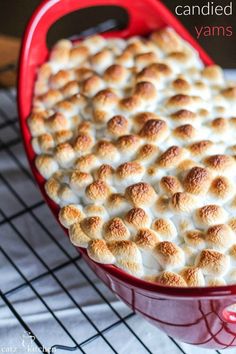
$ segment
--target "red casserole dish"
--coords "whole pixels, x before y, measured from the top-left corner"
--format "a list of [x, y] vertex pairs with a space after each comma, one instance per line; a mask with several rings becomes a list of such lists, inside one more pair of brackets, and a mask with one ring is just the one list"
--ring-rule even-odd
[[[169, 335], [183, 342], [209, 348], [225, 348], [236, 346], [236, 312], [226, 308], [236, 302], [236, 285], [230, 286], [195, 288], [180, 288], [166, 287], [138, 279], [111, 265], [104, 265], [96, 263], [90, 259], [84, 249], [79, 249], [85, 260], [103, 282], [123, 301], [135, 311]], [[48, 51], [46, 44], [47, 32], [56, 21], [67, 14], [87, 7], [112, 5], [121, 7], [126, 10], [129, 16], [129, 22], [126, 28], [120, 31], [106, 33], [106, 37], [110, 36], [124, 38], [134, 35], [144, 35], [160, 27], [171, 26], [198, 51], [206, 66], [213, 62], [177, 19], [172, 15], [160, 1], [154, 0], [58, 0], [43, 1], [30, 20], [24, 35], [19, 64], [18, 91], [18, 107], [21, 127], [25, 148], [32, 171], [36, 180], [47, 203], [57, 219], [59, 209], [57, 205], [49, 199], [44, 190], [44, 179], [37, 171], [34, 164], [35, 154], [31, 145], [31, 136], [27, 124], [27, 118], [30, 113], [33, 93], [33, 89], [38, 67], [47, 59]]]

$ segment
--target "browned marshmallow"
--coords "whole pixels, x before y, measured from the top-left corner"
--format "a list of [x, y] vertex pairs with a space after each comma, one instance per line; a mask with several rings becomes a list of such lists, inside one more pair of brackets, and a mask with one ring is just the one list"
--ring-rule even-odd
[[102, 234], [103, 221], [101, 217], [97, 216], [92, 216], [83, 219], [80, 224], [83, 231], [92, 239], [94, 239], [101, 238]]
[[180, 275], [176, 273], [165, 271], [164, 271], [156, 277], [155, 281], [160, 284], [166, 286], [182, 287], [186, 287], [187, 285], [187, 284], [183, 277]]
[[126, 195], [128, 199], [133, 205], [137, 207], [141, 207], [146, 205], [148, 206], [152, 205], [155, 201], [156, 199], [156, 195], [155, 191], [151, 185], [143, 182], [142, 182], [129, 186], [126, 190]]
[[236, 86], [232, 87], [230, 87], [222, 91], [222, 94], [227, 100], [234, 101], [236, 100]]
[[155, 247], [158, 242], [160, 242], [160, 238], [158, 237], [157, 233], [150, 229], [146, 228], [142, 229], [140, 229], [135, 237], [135, 239], [134, 240], [138, 247], [145, 250], [151, 250]]
[[162, 218], [154, 220], [154, 221], [152, 225], [153, 230], [155, 230], [158, 235], [160, 235], [162, 240], [166, 240], [168, 241], [173, 239], [176, 238], [177, 235], [177, 231], [175, 226], [171, 220], [170, 220]]
[[228, 271], [229, 265], [229, 256], [223, 254], [217, 251], [209, 249], [205, 249], [201, 251], [201, 252], [197, 257], [195, 263], [196, 266], [202, 270], [203, 274], [213, 276], [222, 276]]
[[185, 109], [182, 109], [175, 112], [176, 113], [171, 114], [171, 118], [177, 123], [182, 124], [190, 124], [195, 121], [197, 120], [197, 115], [193, 112], [189, 110]]
[[86, 194], [89, 199], [93, 201], [99, 202], [103, 201], [107, 199], [110, 193], [110, 190], [108, 186], [105, 182], [101, 180], [97, 180], [89, 185], [88, 186], [86, 189]]
[[78, 247], [87, 247], [89, 243], [90, 239], [88, 235], [83, 231], [81, 227], [80, 222], [76, 222], [70, 226], [69, 233], [70, 240], [72, 243], [74, 245]]
[[146, 139], [151, 142], [158, 142], [158, 143], [163, 141], [167, 138], [168, 134], [168, 128], [166, 122], [162, 120], [158, 119], [150, 119], [152, 120], [148, 120], [144, 125], [139, 134], [140, 134], [141, 137]]
[[177, 177], [173, 176], [163, 176], [160, 182], [160, 186], [164, 193], [170, 196], [176, 193], [184, 191], [183, 190], [183, 188], [180, 182]]
[[199, 202], [198, 202], [197, 198], [188, 193], [184, 192], [178, 192], [173, 195], [171, 199], [171, 208], [177, 213], [188, 213], [192, 211], [197, 207]]
[[228, 155], [223, 155], [217, 154], [219, 155], [214, 155], [210, 156], [205, 159], [205, 164], [213, 171], [222, 174], [229, 173], [235, 169], [235, 162], [234, 158]]
[[234, 187], [233, 185], [228, 178], [223, 176], [218, 176], [220, 177], [215, 178], [212, 182], [209, 190], [212, 196], [220, 200], [224, 200], [232, 197], [234, 193]]
[[127, 228], [123, 222], [120, 218], [117, 217], [112, 219], [105, 225], [104, 235], [104, 239], [109, 242], [112, 241], [118, 241], [125, 240], [129, 239], [130, 235], [130, 234]]
[[208, 245], [210, 248], [222, 250], [223, 249], [228, 249], [236, 240], [235, 236], [232, 231], [230, 227], [226, 224], [219, 224], [211, 227], [207, 230], [206, 237], [206, 241]]
[[176, 146], [172, 146], [166, 150], [158, 159], [158, 165], [163, 168], [175, 168], [184, 158], [186, 153], [184, 149], [180, 147]]
[[188, 245], [196, 249], [203, 249], [205, 246], [205, 235], [202, 231], [198, 230], [190, 230], [184, 233], [184, 239], [187, 245]]
[[180, 273], [180, 274], [184, 279], [188, 286], [193, 287], [195, 287], [204, 286], [205, 284], [204, 276], [203, 275], [201, 269], [200, 269], [196, 267], [185, 267]]
[[51, 177], [53, 174], [53, 173], [57, 171], [59, 166], [54, 158], [48, 155], [38, 155], [35, 161], [36, 166], [42, 176], [47, 179]]
[[118, 64], [114, 64], [107, 68], [104, 74], [104, 78], [108, 83], [112, 83], [118, 85], [124, 82], [127, 78], [129, 74], [128, 70], [123, 66]]
[[143, 81], [138, 83], [135, 88], [134, 93], [141, 98], [146, 101], [153, 101], [155, 100], [157, 96], [157, 92], [155, 87], [152, 83], [147, 81], [148, 82]]
[[110, 89], [107, 89], [100, 91], [94, 96], [93, 101], [94, 107], [101, 109], [110, 109], [116, 105], [118, 101], [118, 98], [116, 94]]
[[183, 182], [184, 187], [186, 191], [192, 194], [199, 195], [206, 194], [209, 188], [211, 180], [211, 175], [209, 171], [205, 168], [197, 167], [193, 167], [188, 173], [185, 178]]
[[134, 208], [130, 210], [129, 211], [125, 216], [125, 220], [128, 225], [135, 229], [145, 228], [150, 226], [150, 220], [147, 214], [143, 209], [139, 208]]
[[163, 28], [151, 34], [151, 40], [166, 53], [172, 53], [170, 52], [181, 50], [183, 45], [181, 40], [179, 36], [170, 28]]
[[115, 258], [111, 251], [109, 249], [106, 243], [106, 241], [101, 239], [102, 240], [92, 240], [89, 244], [87, 250], [88, 254], [90, 257], [90, 258], [99, 263], [108, 264], [116, 263], [115, 262]]
[[60, 208], [59, 216], [59, 220], [64, 227], [68, 228], [75, 223], [81, 221], [85, 216], [82, 211], [81, 208], [76, 205], [71, 204], [64, 206], [61, 210]]
[[159, 243], [158, 243], [155, 249], [155, 255], [159, 263], [162, 267], [164, 269], [174, 269], [183, 266], [185, 261], [184, 253], [181, 248], [174, 244], [174, 243], [168, 241], [164, 241]]
[[191, 141], [195, 139], [197, 135], [197, 130], [190, 124], [183, 124], [185, 125], [178, 126], [173, 132], [174, 136], [178, 139], [182, 141], [187, 142]]
[[203, 140], [196, 142], [190, 145], [189, 148], [189, 149], [191, 153], [194, 157], [197, 156], [195, 157], [201, 156], [199, 157], [204, 156], [210, 152], [211, 152], [214, 145], [213, 144], [210, 140]]
[[129, 131], [129, 125], [128, 121], [124, 116], [120, 115], [117, 115], [108, 121], [107, 126], [108, 131], [112, 136], [117, 137], [127, 134]]
[[195, 217], [196, 222], [199, 227], [206, 227], [215, 225], [219, 223], [225, 223], [227, 218], [227, 214], [225, 210], [221, 207], [217, 205], [207, 205], [205, 206], [200, 208], [196, 210]]
[[173, 272], [168, 271], [164, 271], [156, 277], [155, 281], [160, 284], [164, 286], [181, 287], [186, 287], [187, 285], [187, 284], [183, 277], [180, 275]]

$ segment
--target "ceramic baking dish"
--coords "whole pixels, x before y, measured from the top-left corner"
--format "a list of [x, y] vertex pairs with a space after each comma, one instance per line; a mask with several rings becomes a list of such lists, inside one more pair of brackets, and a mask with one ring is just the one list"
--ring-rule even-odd
[[[209, 348], [227, 348], [236, 345], [236, 313], [229, 306], [236, 303], [236, 285], [230, 286], [195, 288], [177, 288], [160, 286], [154, 283], [149, 283], [128, 274], [114, 266], [98, 264], [91, 260], [84, 249], [78, 249], [82, 254], [85, 260], [101, 280], [123, 301], [131, 308], [152, 323], [169, 335], [181, 341]], [[48, 0], [42, 2], [31, 18], [24, 35], [22, 45], [19, 63], [18, 92], [18, 107], [21, 127], [25, 148], [33, 174], [49, 207], [58, 220], [59, 207], [49, 199], [44, 190], [44, 179], [36, 169], [34, 164], [35, 154], [31, 145], [31, 136], [27, 124], [27, 118], [30, 113], [34, 84], [38, 67], [47, 59], [48, 51], [46, 44], [47, 33], [51, 26], [60, 18], [70, 13], [84, 8], [102, 6], [118, 6], [126, 10], [129, 17], [128, 25], [125, 29], [104, 34], [105, 37], [116, 37], [125, 38], [135, 35], [145, 35], [158, 28], [166, 26], [171, 26], [198, 51], [205, 65], [214, 63], [183, 26], [160, 1], [153, 0]]]

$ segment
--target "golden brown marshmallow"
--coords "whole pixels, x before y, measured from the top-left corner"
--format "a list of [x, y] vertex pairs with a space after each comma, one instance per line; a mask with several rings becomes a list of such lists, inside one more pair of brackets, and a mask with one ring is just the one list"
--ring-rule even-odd
[[187, 284], [183, 277], [180, 275], [176, 273], [168, 271], [165, 271], [156, 277], [155, 281], [161, 285], [165, 286], [178, 287], [186, 287], [187, 285]]
[[155, 32], [151, 35], [151, 40], [156, 44], [166, 53], [170, 53], [174, 51], [177, 51], [182, 49], [182, 42], [179, 36], [172, 29], [167, 27], [159, 30]]
[[189, 148], [190, 151], [192, 155], [197, 157], [198, 156], [204, 156], [210, 152], [211, 152], [213, 147], [213, 143], [209, 140], [203, 140], [196, 142], [190, 145]]
[[100, 91], [94, 96], [93, 101], [94, 107], [104, 109], [109, 109], [113, 107], [117, 104], [118, 100], [118, 98], [116, 94], [110, 89], [106, 89], [101, 91]]
[[48, 129], [52, 132], [57, 132], [62, 130], [69, 129], [70, 128], [69, 123], [65, 116], [61, 113], [55, 113], [55, 114], [48, 118], [46, 122], [46, 125]]
[[151, 119], [146, 122], [143, 127], [140, 131], [140, 133], [139, 133], [141, 137], [146, 139], [151, 142], [157, 142], [159, 143], [166, 139], [168, 135], [168, 127], [165, 121], [158, 119]]
[[75, 164], [75, 168], [81, 171], [82, 172], [87, 173], [91, 172], [94, 168], [98, 167], [98, 160], [94, 154], [89, 154], [82, 156], [78, 159], [77, 160]]
[[96, 146], [96, 152], [97, 156], [103, 160], [110, 161], [114, 161], [118, 157], [118, 153], [117, 149], [114, 144], [111, 143], [111, 142], [104, 140], [102, 140], [98, 142]]
[[205, 246], [205, 235], [202, 231], [198, 230], [189, 230], [184, 233], [184, 239], [187, 245], [196, 249], [203, 249]]
[[132, 161], [134, 162], [128, 162], [124, 163], [117, 168], [116, 173], [119, 179], [126, 179], [130, 177], [140, 175], [141, 177], [144, 173], [144, 169], [138, 162]]
[[115, 258], [111, 251], [109, 249], [105, 241], [105, 240], [100, 239], [102, 240], [94, 240], [90, 241], [87, 250], [88, 254], [92, 260], [93, 259], [96, 262], [106, 264], [111, 264], [115, 263]]
[[121, 213], [124, 211], [128, 211], [126, 210], [130, 209], [130, 205], [128, 203], [126, 199], [123, 195], [117, 193], [113, 193], [108, 197], [107, 204], [109, 211], [113, 213], [115, 212], [117, 215], [117, 213]]
[[187, 142], [191, 141], [195, 139], [197, 135], [197, 130], [190, 124], [183, 124], [185, 125], [178, 126], [173, 132], [174, 136], [178, 139], [185, 142], [185, 141]]
[[183, 182], [183, 185], [186, 191], [192, 194], [199, 195], [205, 194], [208, 190], [211, 182], [211, 175], [209, 171], [205, 168], [197, 167], [193, 167], [188, 173], [185, 178]]
[[147, 121], [152, 120], [156, 120], [161, 118], [156, 114], [152, 112], [143, 112], [136, 114], [134, 117], [135, 124], [136, 122], [138, 126], [143, 126]]
[[47, 194], [55, 203], [60, 203], [59, 192], [61, 185], [59, 181], [55, 178], [54, 177], [50, 177], [45, 184], [45, 186], [44, 187]]
[[127, 187], [126, 192], [126, 196], [135, 207], [141, 207], [146, 205], [150, 205], [154, 203], [156, 199], [156, 195], [155, 191], [151, 185], [143, 182], [141, 182]]
[[159, 263], [163, 268], [164, 269], [172, 269], [177, 268], [183, 266], [185, 261], [184, 257], [184, 253], [181, 248], [174, 244], [174, 243], [168, 241], [164, 241], [159, 243], [158, 243], [155, 249], [155, 255]]
[[217, 205], [207, 205], [205, 206], [200, 208], [196, 210], [195, 217], [196, 222], [199, 227], [204, 227], [216, 225], [218, 223], [225, 223], [227, 218], [227, 214], [225, 210], [221, 207]]
[[229, 249], [236, 239], [230, 227], [226, 224], [219, 224], [213, 226], [208, 229], [206, 234], [206, 238], [205, 238], [207, 243], [210, 248], [222, 250], [223, 249]]
[[120, 84], [124, 82], [127, 78], [129, 74], [127, 69], [123, 66], [118, 64], [114, 64], [107, 68], [104, 74], [104, 79], [109, 83]]
[[170, 196], [176, 193], [184, 191], [183, 190], [183, 188], [180, 182], [177, 177], [173, 176], [164, 176], [160, 181], [160, 186], [163, 192], [168, 195]]
[[230, 126], [229, 123], [228, 119], [222, 118], [217, 118], [212, 121], [211, 122], [211, 127], [216, 134], [220, 134], [224, 133], [228, 131]]
[[182, 109], [177, 111], [176, 112], [171, 114], [171, 118], [176, 122], [182, 124], [190, 124], [194, 121], [197, 120], [197, 114], [189, 110], [185, 109]]
[[69, 182], [72, 189], [80, 191], [79, 190], [82, 188], [86, 187], [93, 182], [93, 179], [91, 175], [85, 172], [81, 172], [77, 170], [76, 170], [71, 173], [71, 174]]
[[94, 144], [92, 137], [86, 134], [79, 134], [76, 138], [74, 142], [73, 147], [76, 153], [82, 154], [87, 153], [90, 151]]
[[233, 218], [229, 220], [228, 224], [235, 234], [236, 234], [236, 218]]
[[166, 150], [158, 159], [158, 165], [163, 168], [175, 168], [184, 158], [186, 153], [184, 149], [180, 147], [176, 146], [172, 146]]
[[75, 222], [77, 223], [72, 224], [69, 229], [69, 234], [70, 240], [72, 243], [74, 245], [78, 247], [87, 247], [90, 241], [90, 240], [89, 236], [85, 234], [81, 227], [80, 222]]
[[191, 287], [195, 287], [204, 286], [205, 284], [204, 276], [203, 276], [202, 272], [199, 268], [195, 267], [185, 267], [180, 273], [180, 274], [183, 278], [187, 284], [187, 285]]
[[130, 153], [134, 154], [139, 147], [141, 143], [141, 139], [138, 136], [134, 135], [126, 135], [119, 137], [117, 141], [117, 147], [123, 155], [123, 153]]
[[120, 115], [116, 115], [108, 121], [107, 125], [107, 129], [110, 134], [115, 137], [120, 137], [118, 136], [126, 135], [129, 131], [129, 124], [127, 120], [124, 116]]
[[227, 100], [234, 101], [236, 100], [236, 86], [232, 87], [230, 87], [222, 91], [222, 94]]
[[201, 251], [201, 252], [197, 257], [195, 263], [196, 266], [202, 270], [203, 274], [213, 276], [222, 276], [228, 271], [229, 263], [229, 256], [223, 254], [217, 251], [209, 249], [205, 249]]
[[45, 133], [46, 131], [45, 123], [44, 119], [47, 118], [47, 113], [45, 110], [44, 112], [36, 113], [31, 114], [28, 119], [27, 122], [32, 135], [33, 136], [38, 136]]
[[70, 51], [70, 60], [73, 64], [75, 66], [82, 64], [83, 61], [86, 60], [89, 54], [89, 50], [86, 46], [82, 45], [81, 45], [73, 47]]
[[119, 105], [120, 109], [123, 111], [131, 113], [135, 113], [143, 107], [143, 101], [139, 95], [135, 94], [129, 97], [123, 98], [125, 99], [120, 100]]
[[167, 100], [166, 105], [167, 108], [176, 109], [186, 109], [189, 107], [191, 107], [197, 103], [198, 105], [201, 101], [201, 98], [197, 96], [192, 96], [184, 94], [178, 94], [171, 97], [171, 98]]
[[59, 166], [54, 158], [48, 155], [38, 155], [36, 158], [35, 163], [37, 168], [42, 176], [47, 179], [51, 177], [53, 174], [53, 173], [57, 171]]
[[234, 158], [228, 155], [223, 155], [217, 154], [219, 155], [212, 155], [205, 159], [205, 164], [212, 170], [216, 172], [224, 174], [224, 173], [231, 172], [235, 167], [235, 162]]
[[219, 176], [212, 181], [209, 192], [211, 193], [211, 195], [220, 200], [224, 200], [230, 198], [231, 198], [234, 193], [234, 187], [232, 183], [231, 183], [229, 179], [223, 176]]
[[105, 182], [101, 180], [99, 180], [95, 181], [86, 187], [86, 194], [89, 199], [90, 200], [98, 202], [103, 201], [107, 199], [110, 193], [110, 189], [109, 188]]
[[104, 238], [107, 242], [114, 241], [120, 241], [129, 239], [130, 235], [129, 231], [121, 219], [117, 217], [110, 220], [105, 226], [104, 234]]
[[87, 235], [92, 239], [96, 239], [101, 238], [102, 234], [103, 222], [102, 218], [98, 216], [92, 216], [82, 219], [82, 220], [80, 224], [82, 229], [85, 233]]
[[134, 208], [130, 210], [129, 211], [125, 216], [125, 220], [127, 224], [136, 229], [145, 228], [150, 226], [150, 221], [148, 216], [144, 210], [140, 208]]
[[160, 238], [158, 237], [157, 233], [150, 229], [146, 228], [142, 229], [140, 229], [135, 237], [135, 239], [134, 240], [138, 247], [145, 250], [151, 250], [155, 247], [158, 242], [160, 242]]
[[70, 144], [66, 142], [67, 143], [62, 143], [57, 146], [55, 150], [55, 156], [58, 162], [62, 167], [66, 167], [69, 164], [71, 164], [75, 157], [75, 152], [73, 148]]
[[114, 173], [114, 172], [113, 168], [110, 165], [104, 164], [102, 165], [101, 165], [95, 173], [96, 177], [96, 179], [102, 180], [107, 181], [105, 180], [110, 180], [112, 177]]
[[206, 67], [205, 67], [202, 72], [202, 76], [214, 84], [217, 84], [222, 82], [223, 78], [223, 72], [221, 68], [217, 65], [211, 65]]
[[150, 64], [157, 62], [158, 60], [157, 54], [153, 52], [149, 52], [145, 53], [137, 54], [135, 57], [135, 62], [137, 66], [142, 68], [148, 66]]
[[92, 75], [92, 76], [86, 79], [81, 85], [81, 92], [86, 96], [91, 97], [93, 96], [104, 87], [104, 84], [101, 78], [97, 75]]
[[157, 96], [157, 92], [155, 87], [152, 83], [147, 81], [148, 82], [143, 81], [138, 83], [137, 84], [134, 91], [134, 94], [146, 101], [153, 101], [155, 100]]
[[198, 205], [198, 201], [197, 198], [188, 193], [184, 192], [178, 192], [173, 195], [170, 202], [171, 204], [171, 208], [177, 213], [189, 213], [193, 211]]
[[177, 231], [175, 226], [172, 221], [171, 221], [167, 219], [162, 218], [154, 220], [154, 221], [152, 225], [152, 229], [155, 230], [158, 235], [160, 235], [162, 240], [164, 240], [168, 241], [173, 239], [176, 238], [177, 234]]

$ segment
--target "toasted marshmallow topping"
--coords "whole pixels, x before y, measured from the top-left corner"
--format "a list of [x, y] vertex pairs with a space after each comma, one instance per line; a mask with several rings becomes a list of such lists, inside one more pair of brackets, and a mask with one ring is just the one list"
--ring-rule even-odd
[[147, 40], [137, 36], [127, 39], [106, 39], [98, 35], [73, 43], [69, 40], [61, 40], [52, 49], [48, 61], [39, 68], [32, 109], [28, 122], [32, 137], [32, 146], [36, 154], [35, 165], [45, 180], [45, 190], [49, 197], [60, 206], [59, 219], [62, 225], [69, 230], [70, 241], [76, 246], [87, 248], [89, 256], [97, 262], [115, 265], [136, 276], [168, 286], [216, 286], [236, 282], [236, 273], [233, 268], [236, 261], [236, 161], [235, 129], [236, 125], [236, 85], [227, 82], [220, 67], [213, 65], [205, 68], [196, 51], [170, 28], [164, 28], [154, 32]]

